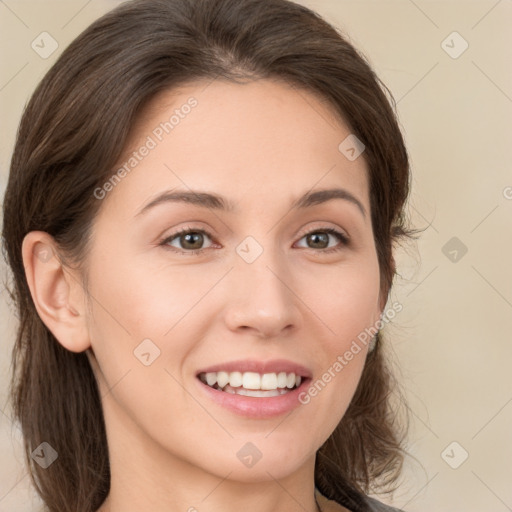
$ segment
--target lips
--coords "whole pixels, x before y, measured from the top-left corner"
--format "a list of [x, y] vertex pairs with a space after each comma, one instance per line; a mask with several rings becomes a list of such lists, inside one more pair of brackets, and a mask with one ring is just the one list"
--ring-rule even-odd
[[289, 360], [281, 359], [277, 359], [265, 361], [261, 361], [253, 359], [245, 359], [226, 362], [203, 368], [196, 372], [196, 378], [202, 373], [226, 371], [227, 372], [255, 372], [260, 374], [285, 372], [286, 373], [293, 373], [304, 378], [311, 378], [312, 374], [310, 370], [304, 366]]
[[255, 420], [275, 418], [281, 415], [288, 414], [294, 409], [305, 405], [300, 399], [301, 394], [305, 392], [311, 379], [307, 378], [296, 388], [287, 390], [284, 394], [280, 394], [276, 396], [257, 397], [253, 396], [245, 396], [241, 394], [233, 394], [215, 389], [206, 384], [197, 377], [198, 392], [219, 406], [239, 416]]

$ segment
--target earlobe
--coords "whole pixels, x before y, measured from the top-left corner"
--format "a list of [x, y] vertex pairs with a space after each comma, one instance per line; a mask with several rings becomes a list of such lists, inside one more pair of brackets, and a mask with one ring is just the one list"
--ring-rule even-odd
[[81, 352], [90, 347], [89, 337], [84, 312], [80, 306], [83, 302], [73, 304], [73, 297], [83, 297], [84, 293], [79, 280], [73, 277], [62, 263], [58, 255], [58, 248], [56, 242], [48, 233], [40, 231], [32, 231], [25, 236], [22, 246], [22, 254], [26, 277], [33, 301], [39, 316], [58, 341], [67, 349], [73, 352]]

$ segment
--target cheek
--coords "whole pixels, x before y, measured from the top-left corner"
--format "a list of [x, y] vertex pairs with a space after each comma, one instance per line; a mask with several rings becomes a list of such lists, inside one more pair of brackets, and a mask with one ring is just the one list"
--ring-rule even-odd
[[370, 327], [378, 319], [379, 311], [379, 269], [377, 260], [369, 257], [358, 259], [355, 258], [327, 271], [321, 267], [305, 273], [301, 281], [302, 294], [305, 302], [315, 314], [325, 329], [327, 342], [332, 348], [341, 349], [366, 328]]
[[181, 300], [175, 286], [164, 282], [161, 277], [146, 272], [143, 267], [132, 265], [129, 269], [120, 265], [108, 266], [106, 260], [102, 266], [103, 272], [91, 272], [91, 292], [94, 296], [92, 303], [92, 315], [89, 320], [91, 343], [100, 371], [97, 375], [102, 395], [106, 397], [105, 414], [113, 421], [112, 415], [127, 414], [141, 429], [150, 431], [156, 425], [169, 425], [169, 411], [173, 411], [178, 403], [186, 403], [185, 397], [186, 391], [178, 383], [184, 379], [179, 370], [189, 351], [189, 337], [183, 336], [181, 319], [186, 311], [186, 301]]
[[[141, 259], [116, 257], [96, 257], [90, 267], [90, 292], [92, 299], [92, 315], [88, 321], [92, 347], [109, 387], [130, 370], [134, 376], [133, 370], [149, 369], [143, 363], [144, 358], [151, 360], [151, 368], [179, 368], [182, 362], [193, 347], [190, 341], [192, 334], [182, 334], [194, 331], [197, 318], [195, 306], [211, 287], [211, 282], [201, 274], [174, 269], [153, 268]], [[146, 382], [149, 376], [147, 372], [140, 377]]]
[[[379, 268], [376, 259], [366, 259], [350, 265], [346, 265], [327, 275], [308, 276], [309, 289], [307, 303], [312, 304], [312, 308], [322, 327], [323, 335], [315, 338], [318, 348], [318, 355], [322, 372], [310, 386], [304, 401], [316, 402], [323, 410], [320, 414], [329, 419], [332, 429], [339, 422], [350, 402], [360, 379], [365, 362], [371, 336], [367, 332], [378, 318], [379, 286]], [[316, 282], [317, 286], [312, 287], [311, 282]]]
[[[96, 323], [107, 328], [119, 329], [132, 337], [134, 342], [141, 337], [161, 336], [172, 327], [172, 319], [183, 310], [183, 302], [187, 300], [183, 295], [183, 290], [187, 291], [186, 283], [180, 282], [181, 278], [179, 273], [165, 277], [147, 264], [142, 258], [126, 257], [120, 254], [114, 258], [110, 255], [97, 255], [91, 269], [90, 288], [91, 294], [95, 299], [95, 309], [98, 315], [95, 319]], [[125, 254], [129, 251], [118, 251]]]

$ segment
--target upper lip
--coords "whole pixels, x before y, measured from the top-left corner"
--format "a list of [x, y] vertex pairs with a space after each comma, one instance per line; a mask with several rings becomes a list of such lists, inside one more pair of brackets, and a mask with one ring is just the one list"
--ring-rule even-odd
[[305, 378], [311, 378], [311, 372], [304, 366], [289, 360], [277, 359], [265, 361], [261, 361], [253, 359], [247, 359], [245, 360], [238, 360], [221, 363], [199, 370], [196, 374], [196, 376], [202, 373], [225, 371], [230, 372], [238, 371], [242, 373], [247, 372], [254, 372], [262, 374], [269, 373], [281, 373], [279, 372], [293, 373]]

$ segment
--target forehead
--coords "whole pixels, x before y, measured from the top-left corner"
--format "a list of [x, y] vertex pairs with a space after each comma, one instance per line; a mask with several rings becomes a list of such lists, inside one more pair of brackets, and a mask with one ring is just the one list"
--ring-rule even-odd
[[125, 166], [128, 171], [125, 178], [115, 188], [113, 196], [128, 192], [130, 196], [137, 196], [136, 201], [149, 197], [167, 188], [196, 189], [218, 191], [237, 202], [243, 196], [264, 199], [274, 195], [276, 201], [297, 197], [309, 189], [343, 186], [359, 198], [368, 207], [368, 193], [366, 163], [362, 157], [350, 162], [338, 147], [350, 134], [350, 130], [330, 104], [319, 96], [279, 81], [261, 80], [240, 84], [218, 80], [193, 82], [175, 89], [159, 92], [145, 107], [133, 126], [124, 152], [115, 169]]

